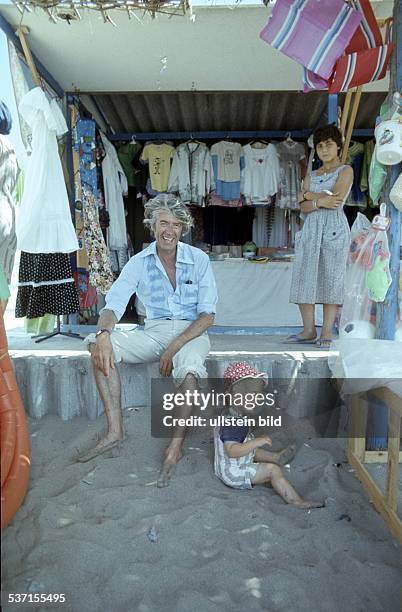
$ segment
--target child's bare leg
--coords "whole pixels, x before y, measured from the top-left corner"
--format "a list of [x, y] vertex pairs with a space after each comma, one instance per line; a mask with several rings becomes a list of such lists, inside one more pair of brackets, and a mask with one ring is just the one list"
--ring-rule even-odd
[[269, 451], [262, 449], [256, 449], [255, 456], [255, 461], [258, 463], [273, 463], [282, 466], [290, 462], [294, 458], [296, 450], [296, 445], [290, 445], [279, 452], [275, 452]]
[[257, 464], [257, 471], [255, 476], [252, 480], [252, 484], [259, 484], [270, 483], [274, 489], [282, 498], [287, 503], [302, 508], [316, 508], [324, 506], [323, 502], [305, 501], [301, 498], [293, 487], [286, 479], [282, 473], [280, 467], [274, 464], [266, 463]]

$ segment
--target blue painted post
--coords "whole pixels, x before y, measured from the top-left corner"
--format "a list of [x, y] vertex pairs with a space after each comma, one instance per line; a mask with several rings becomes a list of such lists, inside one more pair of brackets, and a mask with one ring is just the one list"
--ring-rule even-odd
[[[385, 301], [377, 306], [377, 339], [395, 340], [395, 329], [398, 304], [398, 290], [400, 271], [401, 214], [390, 201], [389, 196], [392, 187], [402, 170], [402, 164], [390, 167], [388, 177], [388, 187], [386, 195], [386, 201], [391, 221], [388, 236], [390, 251], [390, 271], [392, 278], [392, 283], [387, 293]], [[396, 43], [396, 78], [391, 74], [391, 93], [402, 90], [402, 2], [397, 2], [394, 8], [394, 39]], [[368, 450], [382, 450], [387, 448], [387, 432], [388, 410], [377, 411], [373, 414], [373, 433], [368, 440]]]
[[67, 100], [66, 104], [67, 110], [67, 123], [68, 129], [66, 141], [66, 154], [67, 168], [69, 180], [69, 196], [70, 208], [74, 224], [75, 198], [75, 186], [74, 179], [73, 160], [72, 145], [73, 147], [72, 138], [71, 104], [72, 102], [70, 96], [67, 96]]
[[329, 94], [328, 97], [327, 115], [329, 124], [333, 123], [338, 124], [338, 95], [336, 94]]

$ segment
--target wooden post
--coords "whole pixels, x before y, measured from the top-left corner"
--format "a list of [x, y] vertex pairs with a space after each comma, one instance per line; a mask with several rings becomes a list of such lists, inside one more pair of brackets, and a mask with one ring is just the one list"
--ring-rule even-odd
[[344, 105], [342, 112], [340, 129], [344, 137], [346, 128], [347, 122], [352, 96], [353, 90], [349, 89], [346, 94]]
[[347, 129], [346, 135], [341, 158], [342, 163], [345, 163], [347, 158], [349, 147], [356, 118], [359, 106], [363, 88], [362, 86], [358, 86], [355, 93], [353, 103], [351, 114], [348, 124]]
[[36, 86], [41, 88], [41, 83], [40, 78], [35, 65], [28, 43], [27, 43], [25, 35], [29, 33], [29, 29], [25, 26], [21, 26], [17, 31], [18, 36], [29, 68], [30, 70]]

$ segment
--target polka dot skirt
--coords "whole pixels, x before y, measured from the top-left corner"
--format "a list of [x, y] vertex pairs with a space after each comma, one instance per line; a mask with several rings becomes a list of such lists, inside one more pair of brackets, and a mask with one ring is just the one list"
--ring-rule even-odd
[[79, 301], [76, 287], [73, 278], [69, 255], [64, 253], [36, 254], [21, 252], [19, 275], [19, 284], [16, 305], [16, 317], [26, 317], [30, 319], [43, 316], [47, 314], [62, 315], [75, 313], [79, 311]]

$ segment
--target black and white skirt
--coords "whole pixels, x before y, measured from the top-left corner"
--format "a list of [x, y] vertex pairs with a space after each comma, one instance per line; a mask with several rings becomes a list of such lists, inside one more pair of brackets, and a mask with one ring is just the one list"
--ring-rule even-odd
[[16, 303], [16, 317], [26, 317], [30, 319], [40, 317], [46, 314], [63, 315], [79, 312], [79, 301], [77, 289], [73, 278], [69, 255], [64, 253], [36, 254], [21, 252], [18, 293]]

